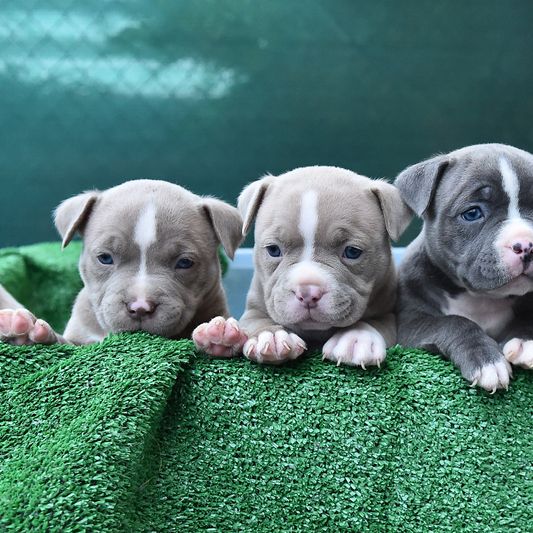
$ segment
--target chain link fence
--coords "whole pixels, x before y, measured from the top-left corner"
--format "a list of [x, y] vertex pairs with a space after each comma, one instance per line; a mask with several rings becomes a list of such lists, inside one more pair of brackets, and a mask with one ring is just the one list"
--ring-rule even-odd
[[213, 194], [233, 202], [242, 186], [266, 172], [278, 172], [309, 164], [331, 164], [347, 167], [371, 176], [391, 178], [408, 164], [439, 151], [486, 140], [508, 142], [530, 150], [533, 146], [530, 53], [533, 48], [532, 3], [522, 0], [506, 4], [497, 1], [445, 2], [341, 0], [273, 0], [269, 2], [246, 0], [5, 0], [0, 3], [0, 172], [0, 247], [56, 238], [49, 213], [64, 198], [92, 187], [104, 188], [129, 178], [161, 178], [173, 180], [199, 193]]

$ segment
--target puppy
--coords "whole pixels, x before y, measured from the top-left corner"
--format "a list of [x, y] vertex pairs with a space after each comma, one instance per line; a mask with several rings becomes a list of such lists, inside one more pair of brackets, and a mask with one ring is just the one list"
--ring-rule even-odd
[[397, 190], [386, 182], [372, 180], [341, 168], [318, 166], [297, 169], [280, 176], [267, 176], [247, 186], [239, 197], [238, 208], [244, 219], [243, 234], [247, 233], [255, 219], [254, 275], [247, 299], [246, 310], [238, 325], [219, 317], [195, 330], [193, 338], [199, 347], [214, 355], [231, 355], [242, 349], [245, 356], [258, 362], [278, 363], [299, 357], [309, 345], [322, 347], [324, 357], [335, 362], [361, 366], [380, 365], [385, 358], [386, 347], [396, 343], [396, 327], [393, 312], [396, 294], [396, 274], [391, 254], [390, 239], [396, 240], [410, 221], [411, 213], [402, 201]]
[[84, 286], [76, 299], [71, 316], [63, 336], [58, 335], [43, 320], [38, 320], [26, 310], [15, 310], [19, 305], [4, 291], [0, 292], [0, 302], [7, 302], [10, 309], [0, 312], [0, 339], [21, 343], [44, 342], [65, 342], [83, 344], [101, 341], [108, 333], [140, 330], [171, 338], [188, 337], [197, 325], [218, 315], [227, 316], [228, 312], [222, 285], [217, 249], [220, 243], [230, 258], [242, 239], [242, 219], [236, 209], [217, 199], [198, 196], [177, 185], [158, 180], [134, 180], [104, 191], [90, 191], [64, 201], [55, 211], [55, 223], [65, 247], [78, 231], [82, 235], [84, 244], [79, 267]]
[[456, 364], [466, 379], [491, 392], [508, 386], [511, 375], [510, 363], [528, 368], [533, 366], [533, 248], [533, 155], [513, 147], [499, 144], [487, 144], [468, 147], [424, 161], [408, 168], [399, 175], [395, 183], [407, 204], [424, 220], [423, 231], [408, 248], [400, 269], [398, 313], [400, 344], [438, 351]]

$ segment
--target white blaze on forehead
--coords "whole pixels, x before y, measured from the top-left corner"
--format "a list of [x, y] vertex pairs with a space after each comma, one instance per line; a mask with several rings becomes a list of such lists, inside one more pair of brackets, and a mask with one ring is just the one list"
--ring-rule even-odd
[[144, 290], [145, 279], [146, 275], [146, 267], [147, 251], [150, 245], [156, 241], [157, 226], [156, 221], [156, 208], [152, 203], [148, 203], [141, 211], [134, 230], [134, 240], [140, 249], [140, 262], [138, 280], [139, 289]]
[[140, 214], [135, 227], [134, 234], [134, 239], [141, 249], [141, 251], [146, 249], [156, 240], [156, 210], [154, 205], [151, 203], [144, 207]]
[[518, 177], [506, 158], [502, 156], [499, 160], [499, 166], [502, 177], [503, 187], [509, 198], [508, 219], [516, 219], [520, 217], [518, 202], [519, 194], [519, 182]]
[[315, 235], [318, 222], [318, 212], [317, 207], [318, 199], [316, 191], [312, 190], [306, 192], [302, 195], [299, 226], [299, 229], [304, 241], [304, 247], [302, 257], [302, 261], [311, 260], [313, 255]]

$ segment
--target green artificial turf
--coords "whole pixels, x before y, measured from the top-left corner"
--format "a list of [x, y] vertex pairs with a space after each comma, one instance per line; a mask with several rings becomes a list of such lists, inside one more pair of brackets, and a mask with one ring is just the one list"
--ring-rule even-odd
[[[0, 346], [0, 531], [251, 531], [403, 531], [530, 532], [533, 519], [533, 386], [531, 373], [517, 369], [509, 391], [491, 395], [468, 386], [451, 363], [424, 352], [392, 348], [384, 368], [365, 371], [322, 362], [318, 353], [281, 367], [260, 366], [243, 359], [215, 360], [195, 352], [190, 341], [173, 341], [138, 333], [113, 335], [101, 343], [83, 347]], [[0, 258], [0, 279], [11, 268], [20, 270], [19, 259], [12, 254]], [[35, 264], [23, 258], [27, 269]]]

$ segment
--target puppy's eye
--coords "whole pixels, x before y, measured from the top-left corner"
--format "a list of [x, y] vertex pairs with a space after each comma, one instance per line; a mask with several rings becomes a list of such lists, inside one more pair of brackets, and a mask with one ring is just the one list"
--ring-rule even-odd
[[351, 259], [356, 259], [360, 257], [362, 253], [362, 250], [356, 247], [352, 246], [348, 246], [344, 249], [342, 257], [344, 258]]
[[188, 269], [192, 267], [194, 263], [191, 259], [187, 258], [182, 258], [177, 261], [177, 262], [175, 266], [176, 269]]
[[279, 257], [282, 255], [280, 247], [276, 245], [268, 245], [270, 246], [266, 246], [267, 253], [271, 256], [274, 257]]
[[474, 206], [461, 214], [461, 217], [466, 221], [470, 222], [478, 220], [484, 217], [484, 214], [482, 210], [479, 206]]
[[106, 253], [102, 253], [97, 256], [98, 261], [102, 264], [105, 265], [111, 265], [114, 263], [113, 258], [110, 254]]

